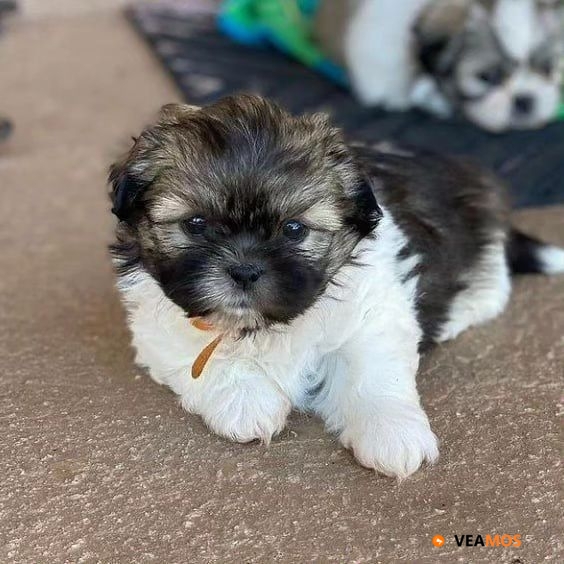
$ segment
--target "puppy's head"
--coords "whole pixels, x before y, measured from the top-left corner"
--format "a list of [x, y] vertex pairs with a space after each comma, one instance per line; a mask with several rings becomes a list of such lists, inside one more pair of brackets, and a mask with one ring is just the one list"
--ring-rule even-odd
[[240, 95], [203, 108], [181, 105], [164, 106], [159, 123], [142, 132], [128, 155], [111, 169], [113, 211], [120, 220], [120, 227], [136, 247], [143, 267], [158, 281], [167, 296], [191, 316], [205, 316], [213, 323], [228, 330], [255, 330], [277, 323], [287, 323], [310, 307], [323, 292], [337, 271], [352, 258], [354, 248], [362, 237], [369, 236], [381, 215], [371, 187], [364, 181], [346, 147], [339, 131], [330, 127], [323, 116], [293, 117], [261, 98]]
[[416, 50], [423, 70], [434, 77], [440, 89], [467, 118], [484, 128], [493, 131], [540, 127], [554, 117], [560, 97], [562, 78], [561, 59], [563, 51], [562, 8], [560, 0], [434, 0], [423, 13], [415, 28]]

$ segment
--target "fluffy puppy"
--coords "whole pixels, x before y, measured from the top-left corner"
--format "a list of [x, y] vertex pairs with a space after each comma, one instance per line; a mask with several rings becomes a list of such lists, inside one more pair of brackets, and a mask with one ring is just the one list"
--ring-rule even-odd
[[348, 69], [353, 88], [361, 101], [368, 105], [379, 105], [392, 109], [423, 108], [445, 117], [457, 111], [482, 128], [495, 132], [540, 127], [555, 116], [561, 93], [562, 73], [560, 62], [563, 55], [563, 26], [562, 3], [558, 0], [401, 0], [327, 0], [321, 4], [315, 26], [318, 39], [328, 53]]
[[[235, 441], [269, 440], [283, 428], [291, 407], [317, 412], [363, 465], [392, 476], [404, 477], [438, 456], [437, 443], [419, 399], [415, 380], [420, 352], [426, 345], [454, 337], [467, 327], [489, 320], [503, 310], [510, 294], [510, 269], [543, 272], [564, 270], [564, 252], [509, 231], [500, 184], [489, 175], [452, 160], [432, 155], [346, 145], [342, 135], [320, 115], [293, 117], [262, 98], [239, 96], [202, 108], [183, 105], [165, 106], [158, 123], [142, 132], [127, 156], [111, 168], [113, 211], [118, 217], [117, 240], [111, 248], [139, 362], [156, 381], [172, 387], [188, 411], [199, 414], [214, 431]], [[221, 335], [221, 340], [197, 380], [189, 375], [202, 351]], [[189, 322], [195, 316], [211, 330], [203, 331]]]

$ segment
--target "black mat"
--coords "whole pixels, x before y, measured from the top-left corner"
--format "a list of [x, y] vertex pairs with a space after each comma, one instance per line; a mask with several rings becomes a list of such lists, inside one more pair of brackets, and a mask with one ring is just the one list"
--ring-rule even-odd
[[251, 49], [234, 43], [217, 31], [212, 14], [190, 13], [178, 3], [174, 5], [140, 6], [128, 10], [128, 16], [142, 36], [146, 39], [162, 63], [171, 74], [188, 102], [204, 105], [233, 92], [254, 92], [274, 99], [293, 112], [330, 111], [336, 123], [343, 127], [351, 138], [373, 142], [384, 139], [450, 153], [466, 155], [495, 170], [510, 184], [514, 205], [518, 207], [564, 203], [564, 122], [553, 124], [540, 131], [522, 132], [500, 135], [491, 135], [461, 121], [444, 121], [416, 112], [394, 114], [360, 107], [349, 94], [312, 71], [274, 51]]
[[[16, 10], [17, 6], [15, 0], [0, 0], [0, 34], [3, 30], [3, 19], [7, 16], [11, 14]], [[0, 142], [4, 141], [9, 137], [11, 133], [13, 128], [11, 122], [7, 119], [0, 116]]]

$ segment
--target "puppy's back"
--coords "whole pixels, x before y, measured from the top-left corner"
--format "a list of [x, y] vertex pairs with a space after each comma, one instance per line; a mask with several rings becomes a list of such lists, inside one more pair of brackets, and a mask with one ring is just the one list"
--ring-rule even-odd
[[491, 247], [503, 243], [507, 232], [509, 210], [505, 187], [495, 176], [470, 163], [421, 150], [413, 151], [387, 146], [381, 148], [355, 147], [355, 153], [365, 173], [371, 180], [377, 199], [390, 213], [407, 240], [406, 246], [400, 250], [400, 260], [418, 257], [419, 294], [420, 298], [418, 302], [419, 320], [424, 331], [423, 349], [436, 340], [447, 318], [451, 302], [466, 285], [465, 277], [475, 269]]

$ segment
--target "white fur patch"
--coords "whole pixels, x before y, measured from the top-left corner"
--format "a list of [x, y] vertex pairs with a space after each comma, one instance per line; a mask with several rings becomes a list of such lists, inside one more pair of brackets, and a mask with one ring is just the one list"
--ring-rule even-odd
[[440, 118], [447, 118], [451, 116], [453, 112], [452, 107], [450, 103], [445, 96], [441, 93], [435, 80], [429, 76], [421, 76], [416, 81], [412, 89], [410, 97], [412, 106], [428, 112]]
[[387, 475], [402, 479], [413, 473], [425, 462], [434, 463], [439, 455], [437, 438], [431, 430], [428, 419], [422, 408], [415, 404], [403, 402], [393, 397], [382, 397], [368, 404], [359, 403], [359, 407], [355, 412], [351, 421], [340, 434], [340, 439], [343, 445], [353, 450], [355, 456], [362, 465]]
[[564, 249], [553, 246], [545, 246], [538, 251], [538, 258], [541, 263], [544, 274], [555, 274], [564, 273]]
[[518, 60], [525, 61], [538, 43], [540, 32], [536, 11], [535, 0], [499, 0], [494, 8], [492, 24], [507, 53]]
[[411, 87], [417, 71], [411, 49], [411, 36], [413, 23], [429, 0], [364, 0], [351, 19], [345, 35], [345, 59], [354, 90], [361, 101], [368, 105], [381, 105], [390, 109], [404, 109], [409, 108]]

